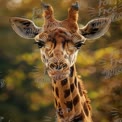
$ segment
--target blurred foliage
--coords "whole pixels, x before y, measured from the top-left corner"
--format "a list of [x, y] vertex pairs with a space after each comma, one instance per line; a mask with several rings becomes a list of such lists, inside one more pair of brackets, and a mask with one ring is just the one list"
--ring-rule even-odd
[[[9, 17], [14, 16], [25, 17], [33, 20], [36, 24], [41, 26], [43, 24], [42, 11], [40, 4], [40, 0], [0, 0], [0, 64], [0, 83], [2, 83], [2, 79], [4, 79], [5, 86], [0, 85], [0, 117], [4, 117], [3, 122], [7, 122], [10, 120], [13, 122], [42, 122], [47, 121], [54, 122], [55, 116], [55, 112], [53, 104], [53, 95], [51, 91], [51, 81], [45, 72], [45, 68], [40, 60], [40, 56], [38, 48], [33, 44], [34, 40], [26, 40], [19, 37], [12, 29], [9, 22]], [[91, 100], [93, 111], [93, 116], [94, 122], [118, 122], [122, 121], [122, 16], [121, 19], [112, 22], [109, 30], [106, 35], [94, 41], [92, 40], [87, 41], [85, 46], [82, 47], [79, 53], [76, 64], [79, 76], [81, 75], [85, 85], [88, 90], [88, 94]], [[79, 27], [84, 25], [93, 18], [89, 14], [89, 7], [98, 9], [99, 2], [95, 0], [79, 0], [80, 4], [79, 21]], [[67, 8], [76, 0], [44, 0], [43, 2], [49, 3], [53, 6], [55, 11], [55, 15], [57, 19], [62, 20], [66, 18], [67, 14]], [[110, 3], [106, 5], [109, 9], [109, 6], [115, 6], [122, 2], [121, 0], [110, 0]], [[36, 13], [33, 11], [37, 10]]]

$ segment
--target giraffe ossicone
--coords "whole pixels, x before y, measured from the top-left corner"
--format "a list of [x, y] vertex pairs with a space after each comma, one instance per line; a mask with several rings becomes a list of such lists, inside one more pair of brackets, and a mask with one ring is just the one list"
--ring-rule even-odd
[[55, 106], [57, 115], [57, 121], [60, 122], [92, 122], [92, 117], [90, 103], [85, 89], [83, 85], [81, 80], [78, 77], [76, 71], [75, 64], [78, 52], [81, 46], [89, 39], [96, 39], [104, 35], [108, 30], [111, 20], [108, 18], [100, 18], [92, 20], [86, 24], [83, 28], [79, 28], [77, 23], [78, 19], [78, 12], [79, 10], [78, 3], [76, 3], [72, 5], [68, 11], [68, 16], [65, 20], [61, 21], [55, 19], [53, 9], [51, 5], [48, 5], [44, 4], [44, 10], [43, 15], [44, 19], [44, 23], [43, 27], [37, 27], [31, 20], [23, 18], [15, 17], [10, 18], [11, 25], [15, 32], [20, 36], [27, 39], [35, 39], [35, 43], [38, 44], [38, 45], [40, 49], [42, 62], [45, 64], [47, 71], [49, 75], [52, 79], [52, 83], [55, 102]]

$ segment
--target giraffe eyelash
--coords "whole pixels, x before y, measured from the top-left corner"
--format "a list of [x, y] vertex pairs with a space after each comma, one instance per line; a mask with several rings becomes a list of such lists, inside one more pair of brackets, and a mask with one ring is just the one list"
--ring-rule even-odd
[[37, 41], [39, 42], [34, 42], [34, 44], [37, 44], [39, 48], [41, 48], [46, 44], [42, 41]]
[[78, 49], [80, 49], [81, 46], [85, 45], [84, 42], [80, 41], [76, 43], [75, 42], [75, 47]]

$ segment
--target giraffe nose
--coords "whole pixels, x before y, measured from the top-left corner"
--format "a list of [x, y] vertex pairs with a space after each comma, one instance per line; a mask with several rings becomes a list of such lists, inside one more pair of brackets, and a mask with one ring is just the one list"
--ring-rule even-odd
[[67, 68], [68, 67], [67, 63], [59, 62], [55, 62], [57, 63], [50, 63], [49, 67], [51, 68], [49, 69], [58, 70], [62, 70]]

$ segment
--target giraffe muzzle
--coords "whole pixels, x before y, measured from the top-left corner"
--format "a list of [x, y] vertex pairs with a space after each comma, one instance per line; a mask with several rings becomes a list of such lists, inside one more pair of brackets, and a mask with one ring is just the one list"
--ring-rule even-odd
[[48, 68], [48, 73], [51, 78], [55, 80], [62, 80], [69, 76], [70, 72], [70, 70], [69, 66], [67, 62], [57, 61], [55, 62], [53, 61], [49, 63]]
[[49, 68], [53, 70], [58, 70], [58, 71], [66, 69], [68, 66], [66, 63], [58, 62], [54, 63], [51, 63], [49, 64]]

